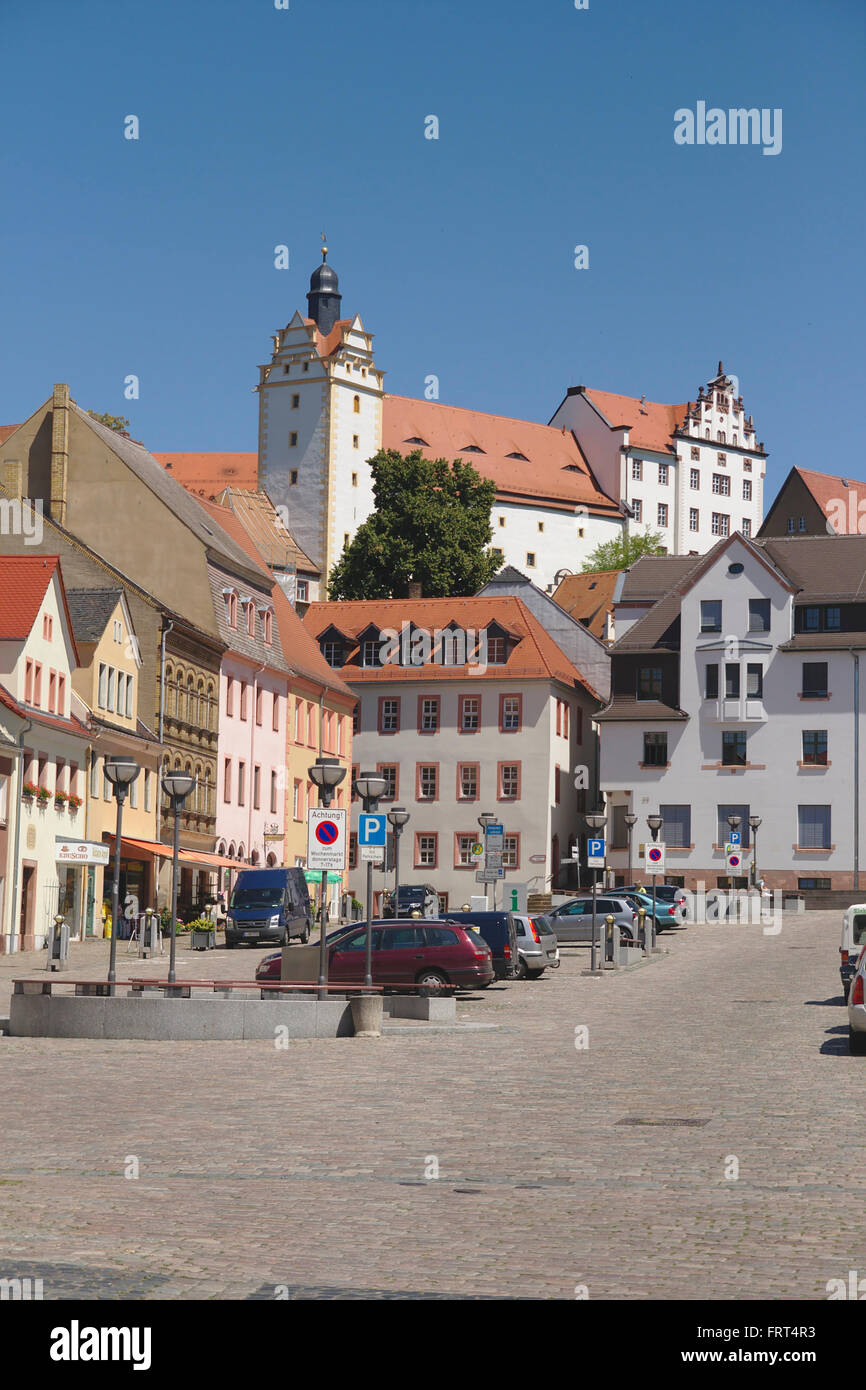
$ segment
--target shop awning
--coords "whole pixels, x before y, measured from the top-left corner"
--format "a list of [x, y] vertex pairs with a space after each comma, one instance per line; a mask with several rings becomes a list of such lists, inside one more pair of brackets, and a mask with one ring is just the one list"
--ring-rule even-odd
[[[308, 884], [317, 885], [321, 885], [321, 871], [315, 870], [304, 870], [305, 878]], [[327, 871], [326, 881], [329, 883], [342, 883], [342, 875], [335, 871]]]
[[[187, 865], [193, 865], [201, 868], [216, 869], [226, 867], [237, 869], [249, 867], [237, 860], [204, 851], [194, 851], [181, 848], [179, 852], [179, 863]], [[162, 842], [155, 842], [122, 836], [121, 840], [122, 854], [128, 857], [136, 857], [141, 854], [156, 857], [171, 859], [173, 855], [173, 846]], [[113, 853], [113, 837], [107, 841], [109, 848]]]

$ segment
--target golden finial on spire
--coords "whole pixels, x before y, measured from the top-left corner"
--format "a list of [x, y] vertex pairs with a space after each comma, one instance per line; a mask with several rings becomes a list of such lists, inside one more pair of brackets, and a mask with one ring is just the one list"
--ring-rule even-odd
[[323, 243], [322, 249], [323, 264], [326, 260], [328, 252], [328, 248], [326, 244], [326, 235], [323, 231], [321, 234], [321, 239]]

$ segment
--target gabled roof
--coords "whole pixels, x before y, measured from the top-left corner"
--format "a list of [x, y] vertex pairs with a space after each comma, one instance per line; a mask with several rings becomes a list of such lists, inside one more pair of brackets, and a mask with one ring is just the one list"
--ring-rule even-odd
[[[279, 649], [287, 668], [337, 693], [355, 699], [354, 695], [335, 670], [325, 661], [317, 644], [305, 628], [274, 576], [268, 572], [266, 577], [279, 637]], [[233, 535], [238, 545], [243, 548], [252, 559], [262, 563], [262, 558], [254, 542], [239, 520], [228, 508], [209, 501], [205, 506], [209, 516]], [[225, 623], [225, 606], [221, 602], [221, 594], [214, 593], [214, 601], [221, 634]], [[238, 650], [236, 639], [239, 633], [226, 627], [231, 634], [229, 645]], [[262, 650], [276, 652], [276, 648]]]
[[[586, 506], [589, 513], [615, 518], [621, 515], [620, 505], [600, 490], [573, 434], [557, 427], [464, 409], [435, 402], [387, 394], [383, 398], [382, 447], [406, 454], [418, 451], [428, 458], [462, 459], [472, 465], [482, 477], [495, 482], [499, 501], [521, 499], [539, 504], [552, 503], [562, 509], [579, 504]], [[424, 445], [411, 442], [420, 438]]]
[[0, 640], [27, 640], [54, 574], [59, 565], [59, 556], [28, 555], [0, 556]]
[[241, 524], [255, 545], [258, 555], [274, 570], [299, 570], [319, 575], [319, 570], [302, 550], [283, 522], [278, 511], [265, 491], [248, 490], [238, 487], [227, 487], [213, 500], [222, 507], [228, 508]]
[[579, 620], [598, 638], [604, 638], [607, 614], [612, 610], [614, 590], [621, 571], [614, 569], [565, 576], [551, 597], [568, 613]]
[[14, 425], [0, 425], [0, 444], [4, 443], [14, 431], [21, 427], [18, 423]]
[[754, 544], [785, 575], [796, 590], [796, 602], [802, 603], [808, 600], [862, 602], [866, 597], [866, 535], [804, 536], [768, 537], [756, 540]]
[[[597, 701], [597, 694], [523, 602], [515, 596], [313, 602], [304, 617], [304, 626], [316, 640], [333, 624], [356, 641], [372, 626], [378, 632], [389, 628], [399, 633], [403, 622], [434, 632], [452, 624], [461, 629], [483, 630], [496, 623], [518, 640], [503, 665], [489, 665], [483, 673], [473, 663], [457, 666], [430, 664], [415, 666], [387, 665], [380, 667], [362, 667], [357, 660], [350, 660], [341, 668], [344, 679], [353, 682], [456, 680], [555, 679], [569, 686], [580, 686]], [[348, 655], [359, 656], [357, 644]]]
[[154, 453], [153, 457], [169, 472], [173, 478], [191, 493], [200, 497], [211, 498], [225, 487], [252, 489], [257, 488], [258, 458], [257, 452], [197, 452], [169, 451]]
[[67, 591], [67, 599], [76, 641], [83, 642], [99, 642], [110, 618], [123, 594], [121, 588], [107, 589], [71, 589]]
[[87, 726], [73, 714], [68, 718], [50, 714], [39, 708], [20, 702], [0, 683], [0, 704], [22, 719], [29, 720], [39, 725], [55, 729], [82, 737], [89, 737], [90, 732]]
[[144, 446], [101, 424], [71, 401], [70, 408], [74, 416], [102, 439], [123, 463], [196, 537], [216, 559], [250, 570], [250, 560], [243, 550], [221, 530], [214, 531], [198, 501], [174, 478]]
[[[791, 470], [782, 484], [762, 523], [761, 532], [765, 531], [775, 511], [785, 500], [792, 481], [799, 479], [810, 494], [829, 522], [833, 521], [841, 501], [844, 507], [846, 518], [846, 530], [838, 534], [861, 534], [857, 532], [848, 532], [847, 527], [854, 518], [855, 528], [858, 524], [860, 493], [866, 496], [866, 480], [853, 478], [851, 474], [843, 476], [831, 475], [795, 466]], [[853, 490], [855, 499], [852, 518], [849, 508], [849, 500]]]
[[38, 555], [18, 555], [0, 556], [0, 640], [24, 641], [29, 636], [48, 587], [56, 572], [74, 663], [80, 664], [71, 616], [58, 555]]
[[674, 433], [683, 425], [689, 404], [665, 404], [585, 387], [578, 388], [611, 428], [625, 427], [630, 430], [629, 445], [658, 452], [671, 452]]

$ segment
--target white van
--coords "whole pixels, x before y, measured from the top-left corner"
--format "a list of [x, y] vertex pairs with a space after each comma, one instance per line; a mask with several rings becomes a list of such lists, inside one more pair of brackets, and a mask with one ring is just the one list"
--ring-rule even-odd
[[866, 946], [866, 901], [850, 906], [843, 915], [842, 938], [840, 948], [840, 974], [844, 996], [847, 1003], [850, 987], [862, 949]]

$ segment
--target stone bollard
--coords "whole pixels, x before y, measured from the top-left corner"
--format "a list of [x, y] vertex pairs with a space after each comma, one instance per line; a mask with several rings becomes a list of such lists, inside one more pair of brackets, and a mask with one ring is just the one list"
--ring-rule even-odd
[[380, 1036], [383, 1013], [383, 999], [381, 995], [355, 996], [350, 1000], [354, 1028], [356, 1037], [376, 1038]]

